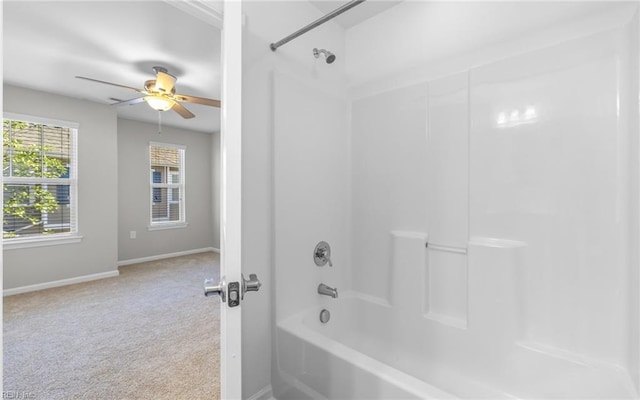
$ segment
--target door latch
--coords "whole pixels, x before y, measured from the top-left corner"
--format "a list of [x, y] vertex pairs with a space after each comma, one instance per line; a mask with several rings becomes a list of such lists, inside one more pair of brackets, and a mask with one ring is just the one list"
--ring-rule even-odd
[[228, 286], [228, 297], [229, 301], [228, 303], [229, 307], [235, 307], [239, 305], [240, 301], [240, 286], [238, 282], [230, 282]]
[[216, 294], [220, 295], [222, 303], [228, 301], [229, 307], [235, 307], [239, 305], [241, 300], [243, 300], [246, 292], [253, 291], [258, 291], [262, 285], [258, 279], [256, 274], [250, 274], [249, 279], [246, 279], [242, 273], [242, 285], [238, 282], [226, 282], [224, 277], [222, 277], [219, 283], [212, 279], [206, 279], [204, 282], [204, 292], [205, 296], [208, 296]]

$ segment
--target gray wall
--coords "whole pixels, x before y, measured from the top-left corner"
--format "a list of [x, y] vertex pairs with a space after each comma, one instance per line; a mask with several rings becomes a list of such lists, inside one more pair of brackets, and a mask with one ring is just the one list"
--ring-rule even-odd
[[221, 208], [221, 138], [219, 132], [216, 132], [212, 134], [212, 195], [213, 239], [213, 247], [219, 250], [220, 248], [220, 240]]
[[[4, 84], [3, 111], [78, 123], [78, 218], [79, 230], [84, 239], [79, 243], [5, 250], [3, 254], [3, 288], [8, 289], [116, 271], [118, 261], [129, 260], [211, 247], [220, 249], [220, 200], [220, 154], [219, 134], [202, 133], [163, 126], [163, 135], [157, 135], [157, 125], [118, 119], [115, 107]], [[182, 144], [186, 146], [186, 174], [187, 228], [148, 232], [149, 199], [148, 141]], [[129, 239], [130, 230], [137, 230], [137, 240]]]
[[78, 138], [78, 213], [79, 232], [84, 237], [80, 243], [18, 249], [4, 250], [4, 289], [12, 288], [95, 274], [115, 271], [117, 266], [117, 240], [118, 190], [117, 171], [118, 167], [117, 152], [117, 123], [116, 110], [108, 106], [4, 84], [4, 111], [79, 123]]
[[[166, 254], [212, 247], [219, 248], [219, 243], [214, 242], [213, 212], [212, 200], [214, 192], [212, 171], [213, 165], [213, 138], [211, 134], [163, 126], [162, 133], [158, 135], [158, 125], [130, 120], [118, 119], [118, 126], [118, 261], [124, 261]], [[183, 228], [149, 231], [149, 181], [148, 148], [150, 141], [182, 145], [186, 146], [185, 159], [186, 163], [185, 170], [186, 219], [188, 226]], [[130, 231], [136, 231], [136, 239], [130, 239]]]

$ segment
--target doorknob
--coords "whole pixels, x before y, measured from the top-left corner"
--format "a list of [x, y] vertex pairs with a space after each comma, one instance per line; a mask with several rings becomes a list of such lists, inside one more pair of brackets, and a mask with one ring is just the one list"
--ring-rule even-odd
[[239, 301], [244, 299], [245, 293], [251, 291], [258, 291], [262, 285], [258, 279], [256, 274], [250, 274], [248, 279], [246, 279], [242, 273], [242, 286], [237, 282], [231, 282], [227, 283], [224, 277], [218, 282], [213, 279], [206, 279], [204, 282], [204, 295], [208, 296], [216, 294], [220, 295], [222, 302], [226, 302], [228, 291], [229, 307], [234, 307], [239, 305]]
[[204, 284], [204, 295], [208, 297], [209, 296], [216, 294], [220, 295], [222, 302], [226, 302], [226, 285], [224, 277], [218, 282], [213, 279], [205, 279]]
[[245, 279], [244, 275], [242, 273], [242, 294], [241, 298], [244, 299], [244, 296], [246, 292], [253, 291], [258, 291], [262, 285], [261, 283], [258, 279], [256, 274], [250, 274], [249, 276], [249, 280]]

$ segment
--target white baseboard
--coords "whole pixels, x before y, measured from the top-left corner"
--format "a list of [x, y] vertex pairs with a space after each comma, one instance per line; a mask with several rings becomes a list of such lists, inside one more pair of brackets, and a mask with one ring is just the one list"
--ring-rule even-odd
[[119, 270], [88, 275], [72, 278], [60, 280], [25, 286], [7, 289], [3, 290], [3, 297], [18, 294], [36, 291], [46, 289], [63, 286], [80, 283], [101, 279], [119, 276]]
[[159, 260], [169, 258], [194, 254], [206, 252], [219, 252], [219, 250], [212, 247], [206, 247], [208, 248], [195, 249], [177, 252], [151, 256], [133, 259], [118, 261], [118, 267], [123, 266], [140, 263]]
[[259, 391], [254, 394], [246, 400], [275, 400], [273, 397], [271, 385], [267, 385]]
[[213, 252], [220, 254], [220, 249], [218, 248], [212, 248], [214, 247], [211, 248]]

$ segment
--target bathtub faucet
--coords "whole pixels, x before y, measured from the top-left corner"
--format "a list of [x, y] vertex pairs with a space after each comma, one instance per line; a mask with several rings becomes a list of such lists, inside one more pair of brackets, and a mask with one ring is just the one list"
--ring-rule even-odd
[[338, 293], [337, 288], [332, 288], [322, 283], [318, 286], [318, 292], [319, 294], [329, 296], [333, 298], [337, 298], [338, 297]]

